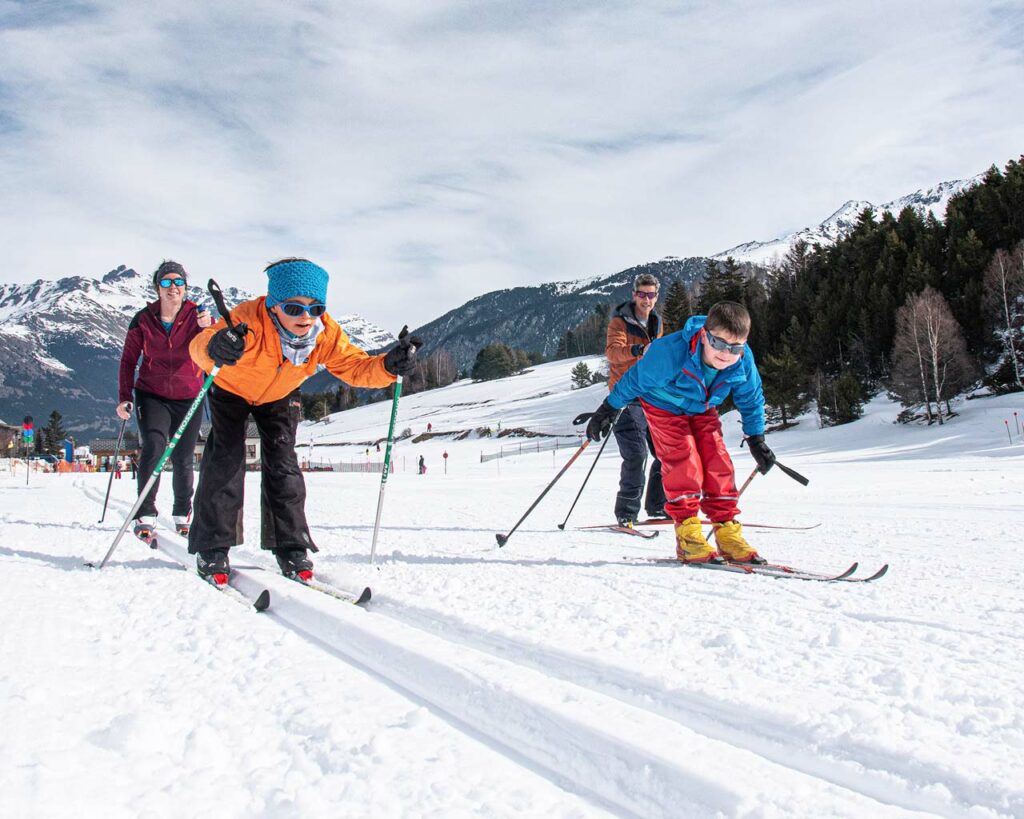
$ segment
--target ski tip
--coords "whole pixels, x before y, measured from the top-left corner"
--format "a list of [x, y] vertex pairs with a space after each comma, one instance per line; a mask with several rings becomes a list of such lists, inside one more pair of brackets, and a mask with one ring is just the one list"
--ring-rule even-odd
[[509, 536], [501, 534], [496, 534], [495, 536], [497, 543], [499, 547], [503, 547], [507, 542]]
[[359, 596], [355, 601], [355, 605], [362, 605], [370, 601], [372, 594], [371, 587], [365, 587], [362, 592]]
[[865, 578], [865, 582], [869, 582], [880, 578], [884, 576], [887, 572], [889, 568], [889, 564], [884, 564], [876, 573], [867, 578]]
[[260, 612], [266, 611], [270, 605], [270, 590], [264, 589], [258, 596], [253, 605], [255, 611]]

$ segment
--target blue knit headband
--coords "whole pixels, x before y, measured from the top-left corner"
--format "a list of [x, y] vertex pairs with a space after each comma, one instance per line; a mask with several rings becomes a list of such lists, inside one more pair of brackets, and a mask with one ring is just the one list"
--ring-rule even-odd
[[267, 309], [287, 299], [298, 297], [312, 298], [315, 302], [326, 304], [327, 290], [329, 275], [323, 268], [307, 260], [282, 261], [267, 268], [268, 281], [268, 294], [265, 302]]

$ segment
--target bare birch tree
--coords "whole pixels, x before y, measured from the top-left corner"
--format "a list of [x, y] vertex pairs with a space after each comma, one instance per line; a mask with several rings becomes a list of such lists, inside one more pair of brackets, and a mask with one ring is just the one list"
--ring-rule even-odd
[[1024, 240], [1016, 246], [1012, 255], [1001, 249], [996, 252], [984, 276], [984, 304], [987, 312], [998, 319], [995, 323], [996, 327], [1001, 327], [1004, 348], [1011, 362], [1017, 388], [1024, 390], [1021, 367], [1017, 351], [1017, 341], [1024, 312]]
[[[892, 358], [892, 374], [890, 388], [907, 407], [923, 402], [929, 423], [936, 420], [943, 425], [942, 406], [944, 402], [947, 416], [951, 414], [950, 399], [967, 386], [973, 374], [973, 370], [961, 329], [942, 295], [929, 286], [922, 291], [909, 297], [897, 314], [897, 329]], [[935, 404], [934, 417], [931, 410], [932, 400]]]

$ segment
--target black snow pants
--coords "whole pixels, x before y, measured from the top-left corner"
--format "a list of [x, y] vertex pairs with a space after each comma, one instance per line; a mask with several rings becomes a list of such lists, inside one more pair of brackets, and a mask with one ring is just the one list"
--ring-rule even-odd
[[[195, 399], [174, 400], [167, 399], [146, 391], [135, 389], [135, 411], [141, 439], [141, 454], [137, 476], [137, 491], [141, 492], [174, 434], [177, 430]], [[178, 442], [170, 458], [174, 498], [172, 516], [188, 516], [192, 507], [195, 449], [200, 430], [202, 413], [200, 408], [193, 416]], [[159, 484], [159, 477], [137, 511], [137, 517], [157, 517], [156, 500]]]
[[212, 427], [201, 464], [200, 477], [195, 499], [194, 516], [189, 535], [189, 553], [228, 547], [241, 543], [242, 528], [240, 522], [244, 497], [246, 426], [251, 413], [260, 437], [262, 469], [262, 547], [266, 549], [281, 548], [299, 548], [317, 551], [309, 532], [304, 509], [306, 492], [295, 449], [295, 433], [301, 409], [298, 390], [277, 401], [255, 405], [215, 384], [208, 393]]
[[617, 519], [628, 518], [634, 521], [638, 518], [645, 481], [645, 470], [648, 452], [652, 455], [652, 462], [644, 505], [648, 516], [662, 512], [666, 500], [662, 484], [661, 465], [655, 454], [646, 418], [639, 401], [628, 404], [613, 429], [622, 460], [619, 488], [615, 504], [615, 515]]

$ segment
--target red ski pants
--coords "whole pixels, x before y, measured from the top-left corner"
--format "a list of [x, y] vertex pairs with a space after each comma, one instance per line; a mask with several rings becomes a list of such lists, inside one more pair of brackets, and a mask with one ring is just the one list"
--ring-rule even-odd
[[738, 516], [738, 496], [733, 465], [724, 443], [719, 416], [715, 408], [698, 415], [676, 415], [641, 401], [649, 426], [657, 456], [662, 464], [662, 477], [666, 499], [665, 509], [676, 523], [695, 515], [702, 510], [712, 522], [730, 521]]

